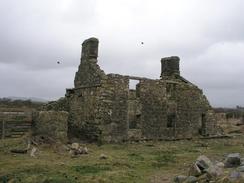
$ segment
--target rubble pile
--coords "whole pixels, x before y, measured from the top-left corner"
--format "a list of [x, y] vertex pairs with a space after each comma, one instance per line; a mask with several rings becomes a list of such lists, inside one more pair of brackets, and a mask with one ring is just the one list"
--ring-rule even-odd
[[239, 153], [231, 153], [233, 154], [228, 154], [223, 162], [214, 162], [204, 155], [199, 156], [195, 162], [191, 165], [188, 171], [188, 175], [179, 175], [174, 178], [173, 182], [176, 183], [233, 183], [239, 183], [244, 182], [244, 159], [242, 158], [241, 157]]

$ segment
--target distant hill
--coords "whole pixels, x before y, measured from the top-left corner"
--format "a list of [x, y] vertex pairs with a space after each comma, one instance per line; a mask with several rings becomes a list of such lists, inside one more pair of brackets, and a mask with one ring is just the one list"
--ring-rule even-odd
[[44, 104], [48, 102], [47, 100], [37, 98], [33, 98], [17, 97], [10, 97], [6, 98], [0, 98], [0, 112], [1, 110], [3, 111], [13, 109], [19, 109], [19, 110], [23, 109], [28, 110], [37, 109], [37, 110], [41, 108], [43, 105]]
[[214, 108], [214, 111], [217, 113], [226, 113], [226, 117], [229, 118], [239, 118], [243, 116], [244, 116], [244, 107], [236, 106], [236, 108]]
[[39, 102], [46, 103], [49, 101], [47, 100], [42, 98], [32, 97], [22, 97], [10, 96], [5, 98], [10, 99], [14, 101], [15, 100], [22, 100], [23, 101], [30, 100], [34, 102]]

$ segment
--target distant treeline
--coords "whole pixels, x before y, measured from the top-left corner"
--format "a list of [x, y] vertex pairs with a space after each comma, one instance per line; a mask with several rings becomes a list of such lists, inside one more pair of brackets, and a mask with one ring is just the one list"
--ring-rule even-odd
[[244, 116], [244, 107], [237, 106], [236, 108], [214, 108], [214, 111], [217, 113], [226, 113], [226, 117], [229, 118], [240, 118]]
[[17, 108], [38, 109], [45, 103], [42, 102], [38, 102], [30, 100], [15, 100], [7, 98], [0, 98], [0, 108]]

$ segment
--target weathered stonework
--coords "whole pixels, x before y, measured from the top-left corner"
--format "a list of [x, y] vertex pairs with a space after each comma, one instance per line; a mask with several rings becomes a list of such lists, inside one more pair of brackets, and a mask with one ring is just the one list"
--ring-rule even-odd
[[69, 109], [69, 106], [68, 101], [66, 97], [62, 97], [56, 101], [51, 101], [46, 104], [43, 105], [41, 109], [43, 111], [67, 111], [68, 113]]
[[104, 71], [102, 71], [97, 63], [98, 51], [98, 39], [94, 38], [91, 38], [83, 42], [82, 46], [81, 59], [80, 65], [78, 71], [75, 76], [75, 80], [74, 82], [75, 88], [78, 88], [80, 86], [88, 86], [98, 84], [100, 84], [101, 80], [105, 77], [105, 75]]
[[[98, 51], [98, 40], [95, 38], [90, 38], [82, 43], [82, 52], [80, 65], [75, 77], [75, 88], [71, 89], [67, 89], [66, 97], [69, 110], [68, 125], [68, 134], [70, 138], [77, 138], [88, 141], [119, 142], [131, 139], [135, 140], [142, 139], [162, 139], [189, 138], [195, 136], [207, 136], [216, 134], [216, 122], [213, 111], [202, 91], [196, 86], [180, 76], [179, 61], [179, 57], [169, 57], [161, 59], [162, 69], [161, 78], [157, 80], [139, 77], [118, 75], [119, 74], [105, 74], [100, 68], [97, 63]], [[129, 90], [129, 84], [130, 80], [139, 80], [135, 90]]]
[[68, 116], [68, 112], [62, 111], [42, 111], [34, 113], [33, 118], [33, 136], [39, 136], [50, 137], [55, 140], [59, 140], [65, 142], [67, 141], [67, 131], [68, 127], [67, 122]]

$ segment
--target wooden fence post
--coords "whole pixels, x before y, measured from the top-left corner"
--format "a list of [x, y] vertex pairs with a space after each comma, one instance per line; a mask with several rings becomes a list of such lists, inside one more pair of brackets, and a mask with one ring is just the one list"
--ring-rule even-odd
[[5, 137], [5, 122], [6, 121], [2, 120], [2, 139], [6, 138]]

